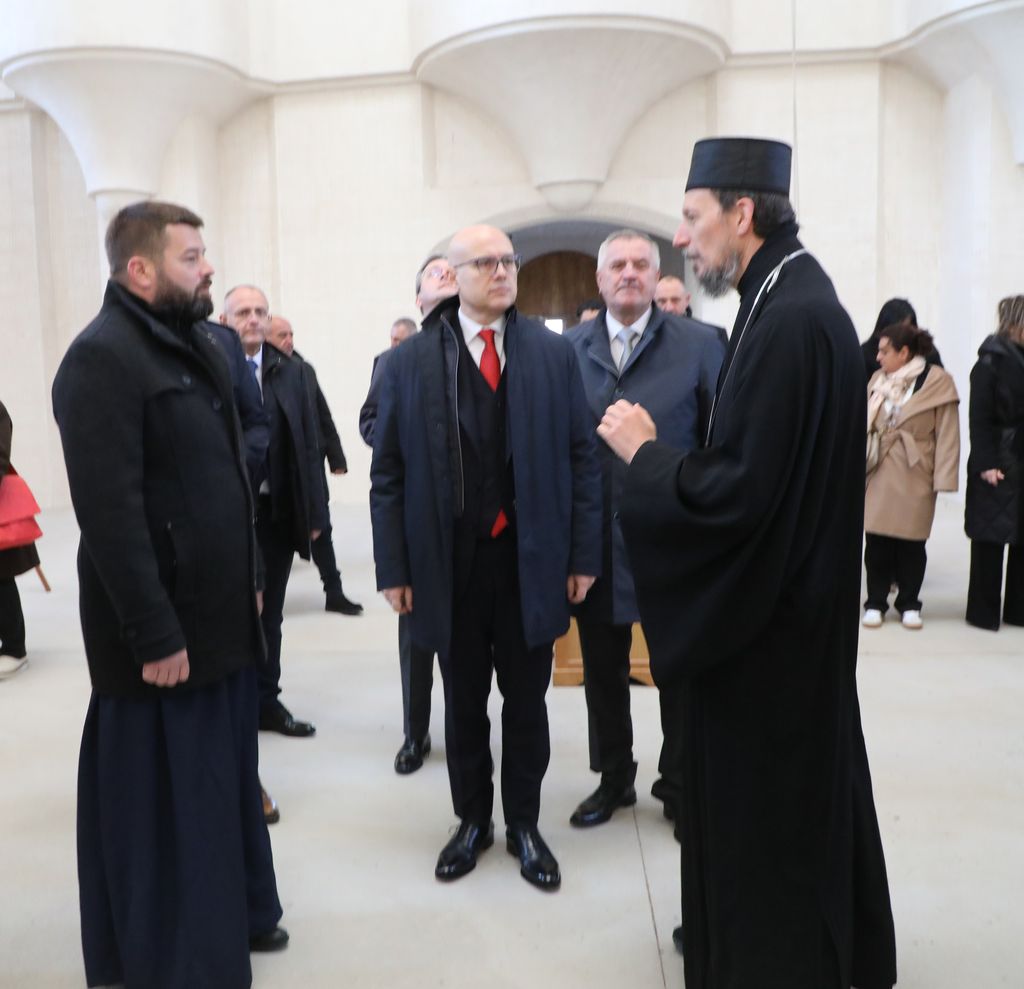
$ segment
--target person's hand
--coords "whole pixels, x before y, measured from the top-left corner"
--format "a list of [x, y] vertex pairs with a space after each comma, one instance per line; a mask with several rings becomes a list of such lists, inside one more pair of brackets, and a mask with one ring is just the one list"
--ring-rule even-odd
[[1005, 475], [1000, 469], [992, 469], [981, 472], [981, 478], [989, 484], [993, 486], [997, 486], [999, 482], [1005, 479]]
[[571, 604], [578, 604], [582, 603], [596, 579], [594, 576], [572, 574], [568, 576], [567, 585], [567, 595]]
[[188, 680], [190, 672], [187, 651], [183, 649], [163, 659], [148, 662], [143, 665], [142, 672], [142, 678], [146, 683], [160, 687], [172, 687]]
[[334, 475], [345, 475], [348, 471], [344, 468], [339, 468], [332, 469], [331, 473]]
[[641, 405], [619, 400], [607, 409], [597, 429], [598, 436], [605, 441], [615, 454], [629, 465], [637, 451], [646, 442], [656, 439], [656, 427], [649, 414]]
[[313, 529], [310, 533], [310, 541], [314, 542], [318, 539], [321, 534], [321, 530]]
[[382, 590], [382, 594], [391, 606], [394, 611], [399, 614], [407, 614], [411, 613], [413, 606], [413, 594], [411, 586], [406, 585], [401, 587], [387, 588]]

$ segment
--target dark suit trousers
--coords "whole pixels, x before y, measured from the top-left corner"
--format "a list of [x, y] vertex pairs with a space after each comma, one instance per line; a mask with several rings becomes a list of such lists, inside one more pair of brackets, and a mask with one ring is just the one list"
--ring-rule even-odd
[[326, 514], [326, 523], [319, 537], [311, 543], [311, 553], [313, 561], [318, 569], [325, 592], [341, 589], [341, 578], [336, 559], [332, 538], [332, 529], [329, 510], [329, 491], [325, 472], [322, 468], [320, 472], [324, 495], [324, 503], [327, 509]]
[[25, 651], [25, 627], [23, 613], [15, 578], [0, 578], [0, 653], [21, 657]]
[[399, 615], [398, 630], [403, 708], [403, 728], [406, 741], [421, 742], [428, 733], [430, 720], [434, 656], [433, 652], [421, 648], [412, 641], [409, 616]]
[[478, 541], [464, 591], [454, 603], [452, 639], [449, 654], [439, 657], [445, 692], [446, 751], [454, 809], [458, 817], [486, 824], [492, 815], [494, 790], [487, 704], [493, 671], [503, 698], [501, 789], [506, 824], [534, 824], [538, 823], [541, 785], [550, 757], [549, 729], [545, 697], [551, 674], [552, 642], [528, 649], [522, 625], [515, 537], [508, 529], [502, 537]]
[[[1004, 545], [971, 540], [970, 580], [967, 601], [966, 620], [973, 625], [996, 631], [1000, 624], [1000, 603], [1003, 579]], [[1005, 600], [1003, 606], [1003, 622], [1014, 625], [1024, 625], [1024, 547], [1010, 544], [1006, 568]]]
[[601, 773], [602, 779], [619, 788], [631, 784], [636, 776], [636, 764], [633, 759], [633, 731], [630, 707], [629, 675], [632, 634], [631, 625], [616, 625], [578, 616], [577, 621], [583, 661], [585, 691], [588, 711], [590, 763], [591, 770]]
[[259, 670], [259, 695], [261, 710], [274, 707], [280, 694], [282, 625], [284, 601], [295, 551], [290, 518], [274, 520], [271, 515], [271, 499], [262, 494], [257, 501], [256, 536], [263, 557], [265, 570], [265, 586], [261, 618], [267, 651], [266, 664]]

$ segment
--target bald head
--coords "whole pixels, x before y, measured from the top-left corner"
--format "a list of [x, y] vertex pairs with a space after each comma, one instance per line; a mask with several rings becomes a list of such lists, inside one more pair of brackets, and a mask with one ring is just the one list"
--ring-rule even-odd
[[654, 297], [655, 304], [662, 311], [678, 315], [685, 315], [691, 300], [691, 295], [681, 280], [674, 276], [664, 276], [657, 284]]
[[456, 280], [462, 308], [468, 317], [483, 324], [495, 321], [514, 303], [517, 296], [518, 263], [511, 241], [505, 233], [497, 228], [485, 225], [475, 225], [460, 230], [453, 236], [448, 249], [448, 258], [456, 273]]
[[289, 356], [293, 355], [294, 347], [294, 336], [291, 324], [284, 316], [274, 315], [271, 319], [267, 339], [271, 344]]

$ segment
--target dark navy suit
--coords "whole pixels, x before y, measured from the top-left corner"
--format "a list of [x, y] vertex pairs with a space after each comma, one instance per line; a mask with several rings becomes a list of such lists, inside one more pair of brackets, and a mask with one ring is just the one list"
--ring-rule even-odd
[[480, 503], [472, 477], [486, 477], [489, 460], [483, 453], [472, 383], [479, 370], [465, 351], [458, 316], [458, 297], [433, 310], [418, 333], [390, 355], [384, 368], [371, 471], [371, 508], [378, 589], [412, 585], [411, 633], [417, 646], [438, 651], [445, 683], [447, 756], [457, 816], [487, 823], [493, 798], [486, 703], [493, 668], [504, 696], [502, 794], [507, 823], [536, 824], [540, 787], [548, 756], [548, 730], [544, 694], [549, 680], [552, 642], [568, 628], [567, 578], [571, 574], [597, 575], [600, 568], [601, 499], [594, 433], [573, 348], [562, 337], [509, 308], [504, 333], [505, 367], [499, 392], [504, 406], [498, 430], [508, 471], [500, 480], [505, 499], [511, 483], [511, 526], [501, 537], [467, 540], [467, 508]]

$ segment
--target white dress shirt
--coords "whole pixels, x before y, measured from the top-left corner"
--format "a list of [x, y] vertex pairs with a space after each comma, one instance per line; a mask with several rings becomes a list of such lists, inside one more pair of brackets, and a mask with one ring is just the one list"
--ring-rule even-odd
[[622, 365], [623, 343], [619, 336], [620, 331], [625, 328], [632, 329], [637, 335], [634, 345], [634, 349], [652, 317], [653, 309], [650, 305], [645, 313], [632, 324], [627, 327], [616, 319], [608, 309], [606, 313], [606, 322], [612, 358], [617, 368]]
[[505, 318], [504, 313], [491, 323], [483, 324], [478, 323], [469, 318], [460, 306], [458, 314], [460, 324], [466, 345], [478, 368], [479, 368], [485, 348], [485, 341], [479, 334], [481, 329], [488, 328], [495, 330], [494, 341], [499, 359], [500, 370], [504, 370], [505, 364], [505, 357], [503, 344], [505, 324]]

